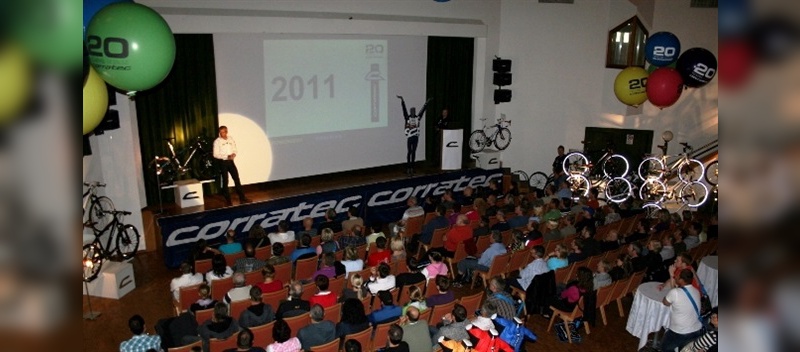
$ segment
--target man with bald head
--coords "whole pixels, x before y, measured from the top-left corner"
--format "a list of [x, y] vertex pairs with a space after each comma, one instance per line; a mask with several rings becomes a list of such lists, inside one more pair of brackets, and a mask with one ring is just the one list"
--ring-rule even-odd
[[409, 346], [409, 351], [427, 351], [431, 350], [433, 344], [432, 343], [428, 327], [428, 322], [425, 320], [420, 320], [420, 313], [417, 307], [410, 306], [406, 312], [405, 321], [402, 326], [403, 332], [403, 339]]
[[453, 257], [459, 243], [464, 242], [465, 240], [473, 238], [473, 230], [471, 226], [469, 226], [469, 221], [466, 215], [461, 214], [457, 216], [456, 224], [451, 229], [447, 231], [444, 237], [444, 248], [432, 249], [433, 250], [439, 250], [443, 256], [451, 258]]

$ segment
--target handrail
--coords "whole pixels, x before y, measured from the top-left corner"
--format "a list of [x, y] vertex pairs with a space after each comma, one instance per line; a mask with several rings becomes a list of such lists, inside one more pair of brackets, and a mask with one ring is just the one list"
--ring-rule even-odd
[[705, 159], [713, 154], [717, 153], [719, 148], [719, 140], [715, 138], [715, 140], [700, 147], [696, 149], [691, 153], [690, 157], [696, 159], [701, 160]]

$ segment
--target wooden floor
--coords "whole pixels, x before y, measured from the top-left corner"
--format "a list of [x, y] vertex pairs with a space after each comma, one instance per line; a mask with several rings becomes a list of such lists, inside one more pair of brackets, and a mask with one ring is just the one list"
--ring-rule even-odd
[[[127, 321], [133, 314], [139, 314], [145, 318], [148, 333], [154, 333], [153, 327], [158, 320], [173, 315], [169, 285], [172, 278], [179, 276], [178, 270], [170, 270], [165, 267], [160, 243], [161, 239], [157, 237], [155, 249], [137, 255], [131, 262], [134, 268], [136, 287], [133, 291], [119, 300], [91, 297], [92, 310], [102, 314], [95, 320], [82, 320], [84, 351], [117, 351], [121, 342], [128, 339], [132, 336], [127, 327]], [[546, 331], [548, 321], [540, 316], [532, 316], [526, 325], [540, 338], [537, 342], [525, 344], [526, 351], [612, 351], [617, 352], [636, 351], [638, 339], [629, 334], [625, 329], [627, 317], [619, 317], [615, 305], [608, 308], [609, 326], [603, 326], [598, 313], [598, 325], [592, 328], [592, 332], [588, 337], [582, 329], [583, 343], [572, 345], [558, 341], [554, 333]], [[246, 188], [247, 196], [253, 200], [258, 201], [355, 185], [371, 183], [405, 177], [403, 166], [392, 166], [383, 168], [294, 180]], [[224, 206], [224, 200], [219, 196], [206, 197], [206, 205], [209, 209]], [[477, 292], [480, 288], [472, 290], [466, 287], [454, 290], [458, 297]], [[433, 174], [441, 172], [432, 167], [417, 167], [418, 174]], [[89, 313], [87, 296], [83, 296], [83, 313]], [[178, 210], [165, 207], [165, 215], [178, 213]], [[625, 312], [629, 310], [632, 298], [625, 298]]]

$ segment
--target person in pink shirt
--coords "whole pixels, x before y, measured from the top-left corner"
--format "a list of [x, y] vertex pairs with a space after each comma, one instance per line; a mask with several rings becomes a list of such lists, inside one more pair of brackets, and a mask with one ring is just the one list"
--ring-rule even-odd
[[428, 257], [431, 263], [422, 270], [422, 272], [428, 280], [433, 279], [438, 275], [442, 275], [447, 276], [449, 271], [447, 265], [443, 262], [443, 258], [440, 252], [436, 251], [431, 251], [428, 253]]

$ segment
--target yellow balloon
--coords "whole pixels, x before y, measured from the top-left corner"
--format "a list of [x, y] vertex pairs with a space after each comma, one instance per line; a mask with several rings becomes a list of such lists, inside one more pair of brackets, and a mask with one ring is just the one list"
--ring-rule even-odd
[[18, 116], [26, 105], [30, 98], [32, 90], [32, 69], [28, 58], [25, 52], [18, 45], [8, 44], [0, 46], [0, 126], [4, 126]]
[[94, 130], [102, 120], [108, 109], [108, 94], [106, 84], [94, 68], [90, 68], [88, 76], [83, 88], [83, 133], [84, 135]]
[[614, 91], [617, 98], [626, 105], [637, 106], [643, 103], [647, 100], [646, 89], [646, 82], [649, 75], [647, 71], [640, 67], [633, 66], [623, 69], [617, 76], [614, 83]]

